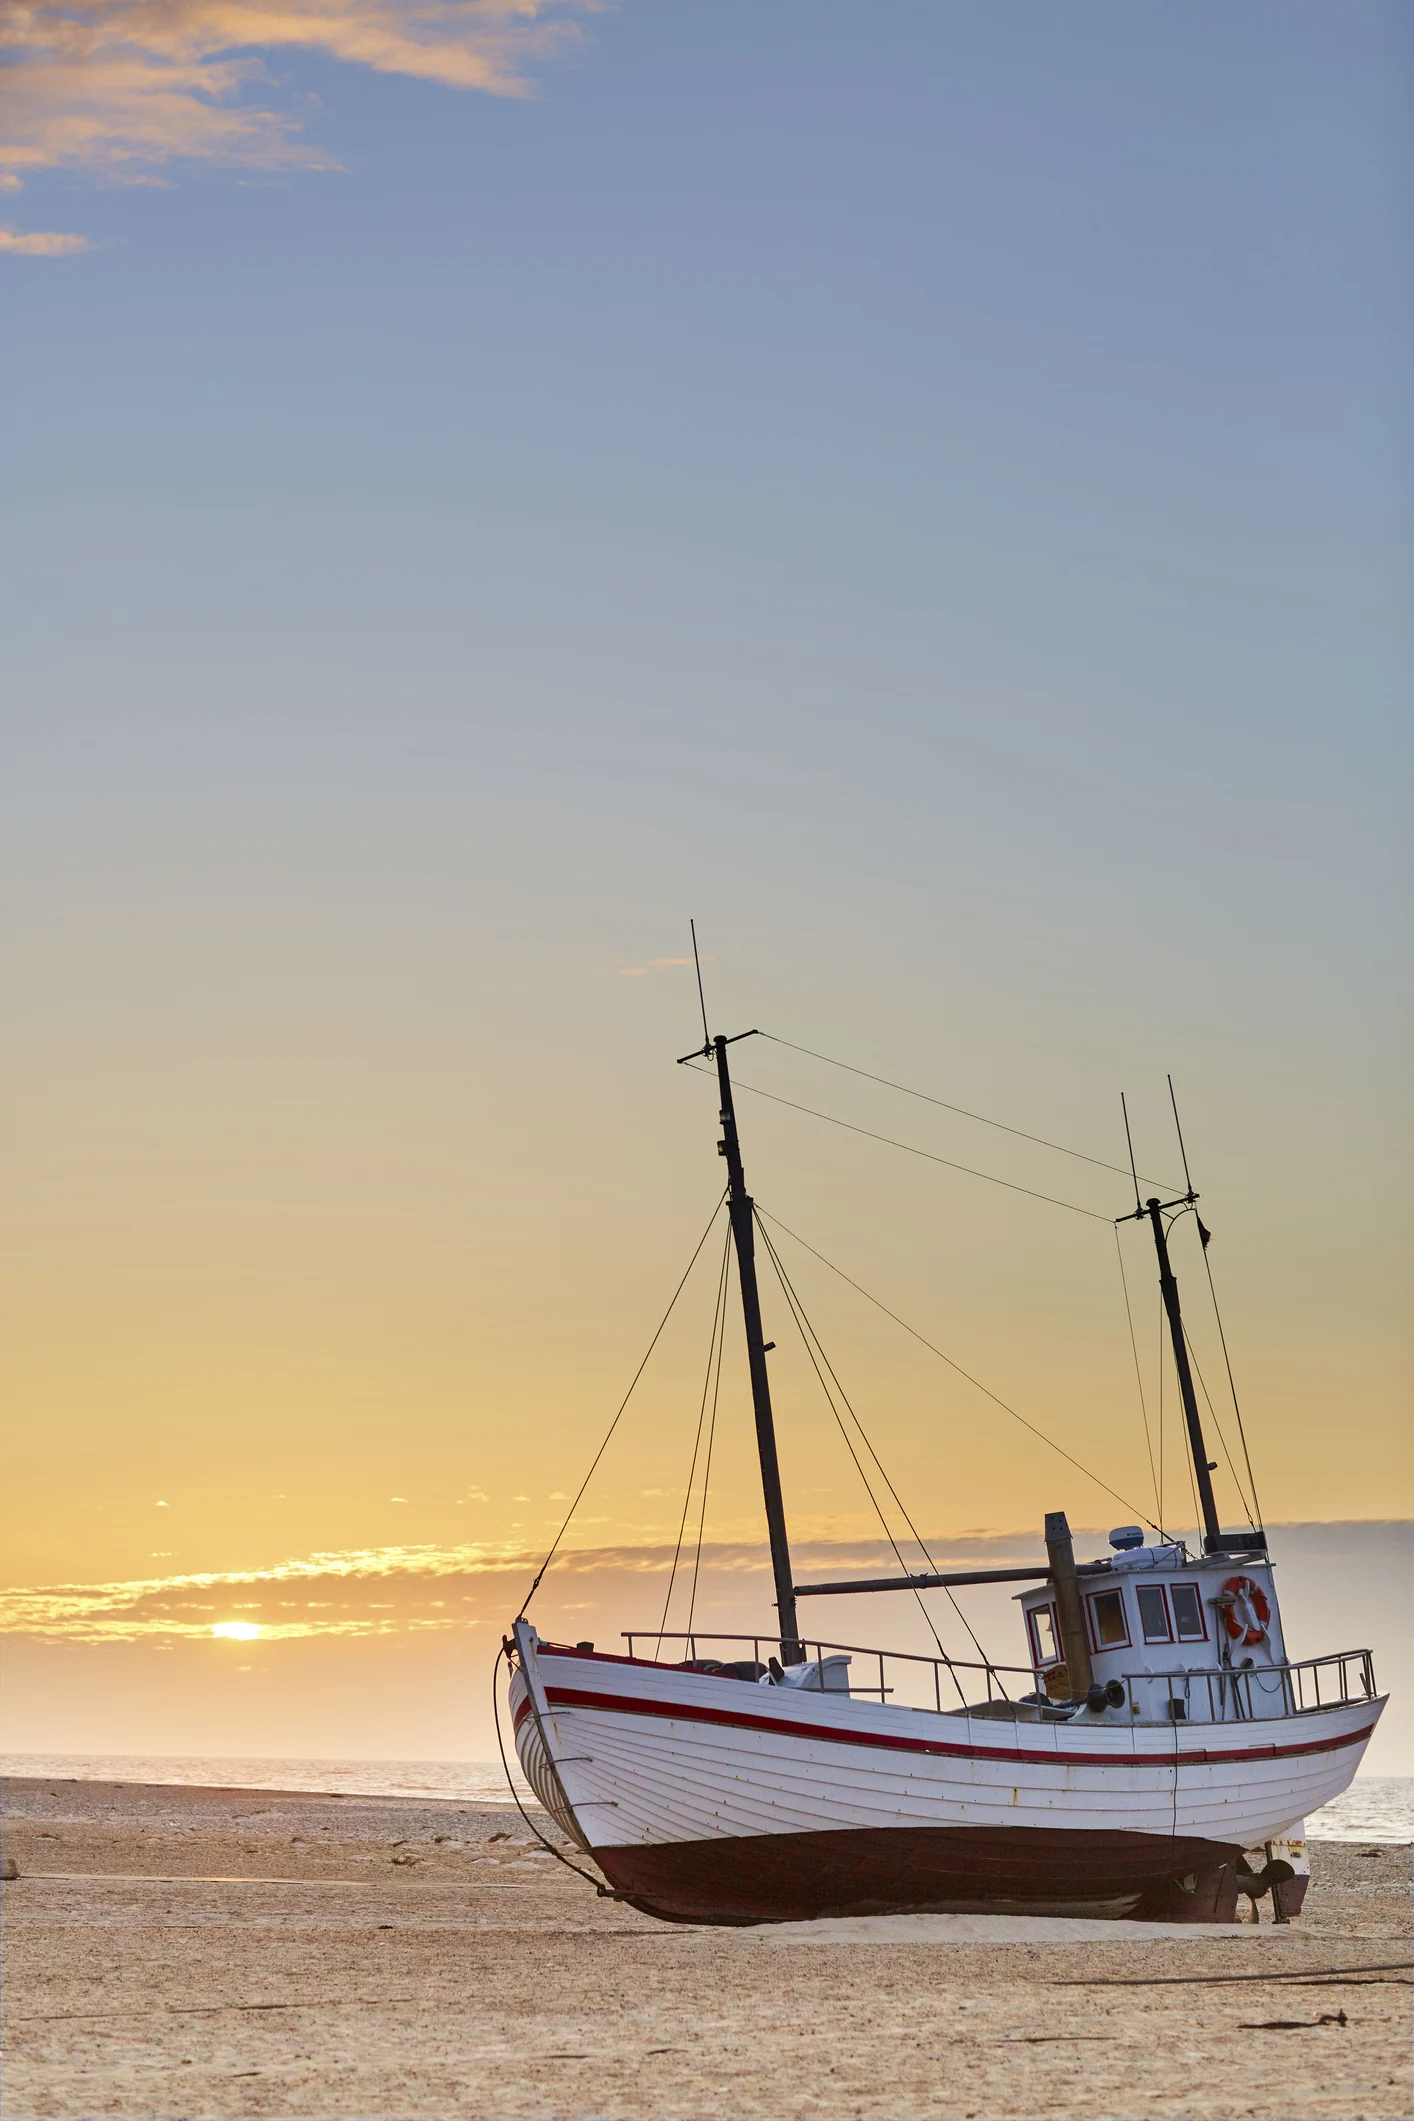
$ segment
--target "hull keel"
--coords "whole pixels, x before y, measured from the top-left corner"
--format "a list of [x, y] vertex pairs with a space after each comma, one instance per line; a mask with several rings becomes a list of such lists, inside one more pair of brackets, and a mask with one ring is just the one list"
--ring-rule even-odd
[[592, 1854], [614, 1887], [644, 1912], [669, 1921], [735, 1926], [831, 1917], [926, 1912], [1032, 1913], [1206, 1921], [1231, 1920], [1236, 1907], [1236, 1849], [1202, 1839], [1172, 1839], [1123, 1832], [894, 1826], [886, 1828], [722, 1838], [673, 1844], [595, 1847]]

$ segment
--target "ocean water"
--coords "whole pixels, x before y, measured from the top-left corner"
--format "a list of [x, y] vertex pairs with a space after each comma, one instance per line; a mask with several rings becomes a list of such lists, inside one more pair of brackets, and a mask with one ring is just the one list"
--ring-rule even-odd
[[[84, 1780], [340, 1793], [356, 1795], [449, 1798], [502, 1805], [508, 1801], [506, 1778], [500, 1762], [401, 1762], [197, 1757], [0, 1754], [0, 1773], [41, 1779]], [[1334, 1841], [1407, 1843], [1414, 1839], [1414, 1778], [1357, 1776], [1348, 1792], [1307, 1818], [1308, 1837]], [[516, 1768], [516, 1787], [523, 1801], [535, 1802]]]
[[[288, 1759], [244, 1757], [53, 1755], [0, 1753], [0, 1773], [41, 1779], [106, 1781], [361, 1795], [448, 1798], [491, 1804], [509, 1803], [506, 1774], [499, 1760], [487, 1762], [421, 1762]], [[536, 1803], [515, 1761], [511, 1765], [521, 1800]]]

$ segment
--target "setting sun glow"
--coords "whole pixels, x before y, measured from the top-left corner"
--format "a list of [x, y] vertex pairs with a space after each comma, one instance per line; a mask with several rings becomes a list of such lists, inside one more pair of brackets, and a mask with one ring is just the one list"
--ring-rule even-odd
[[228, 1621], [213, 1624], [211, 1632], [214, 1638], [242, 1641], [251, 1641], [259, 1638], [262, 1629], [257, 1624], [241, 1621]]

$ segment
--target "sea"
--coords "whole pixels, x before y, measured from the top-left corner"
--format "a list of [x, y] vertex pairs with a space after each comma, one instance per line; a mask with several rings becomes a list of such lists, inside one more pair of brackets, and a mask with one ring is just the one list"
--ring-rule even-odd
[[[354, 1795], [452, 1799], [502, 1805], [508, 1797], [506, 1772], [500, 1762], [434, 1762], [0, 1753], [0, 1774], [47, 1780], [92, 1780], [134, 1784], [164, 1784]], [[1401, 1843], [1414, 1841], [1414, 1777], [1357, 1776], [1347, 1792], [1306, 1818], [1308, 1838], [1331, 1841]], [[535, 1803], [522, 1777], [514, 1770], [516, 1791], [522, 1802]]]

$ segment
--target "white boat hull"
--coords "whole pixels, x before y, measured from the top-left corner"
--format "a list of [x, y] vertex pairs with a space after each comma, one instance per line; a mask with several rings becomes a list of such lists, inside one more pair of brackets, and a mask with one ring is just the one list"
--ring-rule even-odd
[[1267, 1721], [1165, 1726], [1002, 1722], [776, 1688], [544, 1644], [519, 1622], [511, 1701], [519, 1757], [535, 1792], [628, 1900], [665, 1919], [736, 1923], [909, 1909], [1006, 1909], [1223, 1918], [1234, 1907], [1236, 1853], [1270, 1840], [1349, 1785], [1384, 1703], [1372, 1698]]

